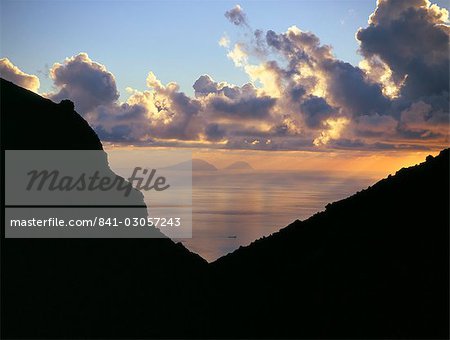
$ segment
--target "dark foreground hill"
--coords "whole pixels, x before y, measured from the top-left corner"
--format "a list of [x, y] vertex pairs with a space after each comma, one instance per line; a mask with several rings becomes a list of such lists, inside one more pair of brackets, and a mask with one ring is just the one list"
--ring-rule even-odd
[[[189, 313], [190, 305], [197, 304], [200, 287], [196, 279], [207, 263], [202, 258], [168, 239], [1, 239], [1, 317], [1, 338], [101, 338], [158, 336], [168, 329], [173, 336], [193, 332], [192, 328], [201, 323], [177, 317]], [[66, 101], [56, 104], [33, 93], [1, 79], [0, 88], [1, 92], [2, 156], [4, 160], [4, 150], [55, 150], [102, 150], [102, 146], [97, 136], [84, 119], [75, 112], [71, 102]], [[129, 196], [130, 204], [145, 206], [141, 192], [135, 191]], [[103, 171], [112, 173], [104, 157], [99, 157], [95, 164]], [[147, 214], [144, 207], [140, 214]], [[177, 328], [173, 327], [175, 317]]]
[[[2, 338], [209, 338], [449, 338], [449, 150], [444, 150], [440, 155], [417, 166], [401, 170], [396, 174], [344, 200], [328, 205], [326, 210], [304, 221], [297, 221], [269, 237], [257, 241], [208, 265], [199, 257], [167, 239], [2, 239], [1, 249], [2, 273]], [[56, 104], [2, 80], [1, 85], [2, 149], [100, 149], [101, 145], [93, 131], [73, 110], [69, 102]]]
[[222, 313], [217, 316], [213, 329], [217, 329], [225, 317], [233, 327], [222, 329], [221, 335], [233, 336], [233, 328], [240, 329], [242, 337], [370, 338], [448, 338], [449, 320], [449, 149], [434, 158], [429, 156], [423, 164], [402, 170], [367, 189], [341, 201], [328, 205], [325, 211], [317, 214], [305, 221], [296, 221], [281, 231], [221, 258], [211, 265], [214, 282], [220, 282], [223, 289], [216, 297]]

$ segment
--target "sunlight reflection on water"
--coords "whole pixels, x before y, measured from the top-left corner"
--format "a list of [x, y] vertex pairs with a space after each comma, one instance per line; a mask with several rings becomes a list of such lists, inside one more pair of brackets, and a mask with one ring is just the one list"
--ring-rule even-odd
[[193, 175], [193, 238], [180, 240], [186, 247], [210, 261], [226, 254], [263, 236], [267, 236], [297, 219], [303, 220], [317, 212], [323, 210], [326, 204], [346, 197], [378, 181], [374, 175], [341, 173], [332, 175], [323, 173], [281, 171], [283, 172], [239, 171], [221, 171], [214, 172], [198, 172]]

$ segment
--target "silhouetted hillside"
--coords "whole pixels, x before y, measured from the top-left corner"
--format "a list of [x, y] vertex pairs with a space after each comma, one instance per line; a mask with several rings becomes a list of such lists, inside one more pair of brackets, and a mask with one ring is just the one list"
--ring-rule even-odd
[[65, 100], [57, 104], [34, 93], [15, 85], [10, 82], [0, 78], [2, 123], [6, 125], [2, 129], [2, 144], [4, 149], [15, 150], [102, 150], [102, 145], [96, 134], [82, 117], [76, 113], [72, 102]]
[[428, 157], [425, 163], [402, 170], [367, 189], [341, 201], [328, 205], [326, 211], [317, 214], [305, 221], [296, 221], [281, 231], [221, 258], [212, 264], [213, 281], [222, 283], [221, 293], [211, 292], [221, 309], [212, 328], [218, 330], [224, 317], [232, 327], [216, 333], [226, 337], [235, 335], [233, 329], [239, 329], [241, 337], [372, 338], [448, 338], [449, 310], [449, 149], [434, 158]]
[[[193, 278], [207, 265], [202, 258], [169, 239], [1, 239], [2, 287], [2, 338], [91, 338], [140, 337], [140, 334], [157, 335], [169, 328], [172, 335], [189, 333], [199, 325], [177, 317], [181, 314], [185, 314], [193, 303], [199, 304], [197, 290], [201, 288]], [[84, 119], [73, 110], [73, 104], [68, 101], [56, 104], [33, 93], [1, 79], [1, 99], [2, 131], [1, 142], [3, 149], [44, 150], [48, 149], [101, 150], [102, 146], [97, 136]], [[134, 190], [127, 204], [144, 206], [139, 214], [143, 216], [147, 214], [141, 193]], [[108, 166], [105, 156], [95, 160], [95, 168], [115, 176]], [[175, 317], [177, 328], [170, 328]]]
[[[201, 258], [168, 239], [2, 239], [1, 248], [2, 273], [1, 296], [2, 338], [31, 338], [35, 339], [68, 338], [408, 338], [448, 338], [449, 298], [449, 150], [444, 150], [440, 155], [417, 166], [401, 170], [396, 174], [344, 200], [328, 205], [326, 210], [304, 221], [296, 221], [279, 232], [241, 248], [209, 265]], [[101, 149], [101, 144], [93, 131], [83, 119], [74, 112], [71, 102], [56, 104], [1, 79], [2, 164], [4, 164], [4, 149]], [[134, 204], [142, 204], [142, 196], [136, 191], [131, 198]], [[109, 170], [104, 157], [99, 160]]]

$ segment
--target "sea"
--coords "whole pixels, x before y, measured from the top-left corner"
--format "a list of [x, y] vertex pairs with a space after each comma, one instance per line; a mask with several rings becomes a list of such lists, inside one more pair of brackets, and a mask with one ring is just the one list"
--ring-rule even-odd
[[194, 172], [192, 180], [192, 238], [180, 239], [175, 241], [181, 242], [190, 250], [200, 255], [210, 262], [258, 239], [278, 231], [297, 219], [304, 220], [316, 213], [325, 209], [326, 204], [345, 198], [373, 184], [379, 180], [376, 174], [369, 173], [292, 171], [259, 171], [253, 170], [235, 170], [205, 171]]

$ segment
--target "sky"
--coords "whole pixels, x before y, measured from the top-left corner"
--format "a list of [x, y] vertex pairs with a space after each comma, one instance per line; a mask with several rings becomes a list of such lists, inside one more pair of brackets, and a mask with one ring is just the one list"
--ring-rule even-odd
[[[151, 70], [159, 75], [163, 82], [177, 81], [184, 92], [193, 94], [192, 83], [201, 75], [206, 73], [217, 79], [241, 85], [248, 81], [246, 74], [235, 68], [217, 42], [225, 32], [232, 36], [239, 35], [239, 30], [227, 22], [223, 14], [237, 3], [229, 1], [22, 1], [2, 1], [1, 12], [1, 55], [7, 57], [29, 74], [45, 74], [53, 63], [81, 52], [87, 52], [92, 59], [100, 61], [116, 76], [120, 92], [126, 94], [125, 87], [142, 88], [145, 84], [146, 74]], [[354, 36], [357, 29], [367, 24], [367, 19], [375, 7], [374, 1], [319, 1], [320, 11], [316, 1], [243, 1], [239, 4], [244, 8], [252, 25], [256, 27], [268, 27], [281, 32], [293, 25], [317, 33], [324, 42], [334, 46], [336, 55], [341, 59], [356, 64], [361, 57], [357, 54], [358, 46]], [[41, 77], [41, 90], [50, 91], [52, 83], [49, 78]]]
[[269, 151], [346, 152], [384, 153], [394, 151], [416, 153], [434, 152], [449, 145], [449, 98], [448, 1], [409, 0], [353, 1], [117, 1], [15, 1], [1, 0], [0, 72], [3, 77], [57, 102], [67, 98], [73, 101], [76, 109], [98, 133], [103, 142], [109, 145], [187, 147], [196, 149]]

